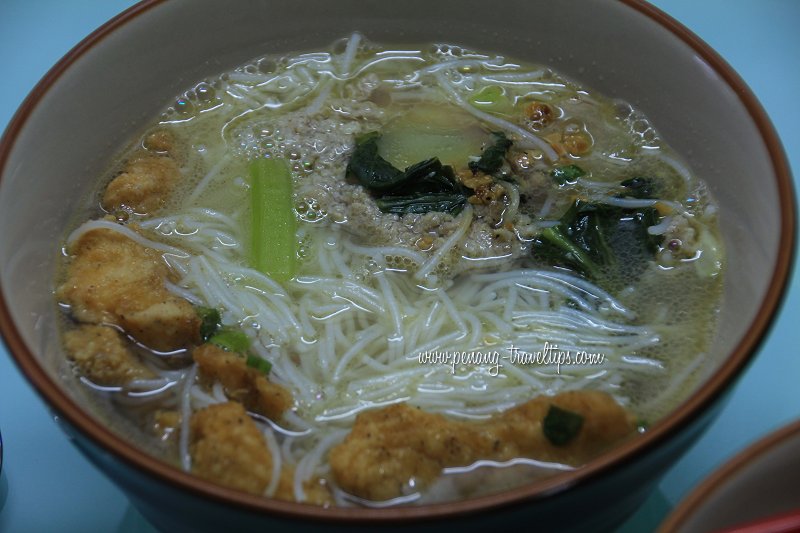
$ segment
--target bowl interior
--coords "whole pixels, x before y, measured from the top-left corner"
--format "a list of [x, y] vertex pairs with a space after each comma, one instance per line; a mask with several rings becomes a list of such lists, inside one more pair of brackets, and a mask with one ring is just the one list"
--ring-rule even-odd
[[[59, 246], [75, 212], [85, 204], [88, 192], [116, 152], [153, 120], [169, 99], [197, 81], [265, 53], [322, 48], [356, 30], [377, 42], [405, 44], [445, 41], [548, 65], [609, 96], [622, 98], [644, 111], [667, 141], [709, 185], [721, 208], [721, 224], [727, 255], [727, 268], [719, 330], [702, 371], [709, 377], [746, 336], [759, 335], [749, 330], [770, 287], [776, 265], [787, 261], [780, 245], [785, 239], [786, 200], [782, 200], [774, 162], [762, 131], [742, 99], [722, 75], [688, 44], [634, 6], [611, 0], [589, 2], [509, 1], [503, 10], [487, 9], [481, 1], [439, 2], [412, 0], [404, 2], [303, 0], [301, 10], [297, 3], [241, 1], [235, 9], [222, 9], [215, 0], [148, 2], [133, 16], [70, 56], [38, 89], [7, 133], [0, 185], [0, 278], [6, 307], [15, 329], [11, 350], [24, 345], [59, 383], [58, 366], [64, 355], [54, 332], [58, 313], [52, 298]], [[565, 39], [564, 27], [573, 29]]]

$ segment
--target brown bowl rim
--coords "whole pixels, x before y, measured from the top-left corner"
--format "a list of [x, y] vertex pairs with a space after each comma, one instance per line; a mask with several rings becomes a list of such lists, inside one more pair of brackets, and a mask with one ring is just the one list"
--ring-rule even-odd
[[[744, 336], [721, 367], [705, 384], [674, 411], [643, 434], [617, 447], [579, 469], [500, 493], [467, 500], [428, 505], [378, 509], [366, 508], [326, 508], [259, 497], [216, 485], [186, 473], [135, 448], [85, 413], [55, 382], [39, 364], [17, 330], [0, 286], [0, 330], [16, 363], [40, 395], [71, 425], [130, 466], [172, 486], [224, 504], [255, 512], [266, 512], [279, 517], [331, 522], [385, 523], [400, 520], [422, 520], [494, 510], [511, 505], [546, 498], [579, 484], [586, 484], [621, 464], [635, 460], [699, 417], [701, 412], [716, 401], [747, 364], [766, 335], [785, 293], [793, 260], [796, 217], [791, 173], [780, 141], [767, 115], [745, 82], [713, 49], [679, 22], [644, 0], [616, 0], [653, 20], [693, 49], [737, 94], [759, 131], [769, 153], [777, 183], [781, 213], [781, 234], [778, 254], [771, 281], [759, 310]], [[54, 65], [31, 91], [13, 117], [0, 140], [0, 179], [16, 139], [35, 107], [61, 75], [76, 61], [107, 36], [148, 10], [169, 0], [143, 0], [108, 21], [86, 37]]]
[[659, 527], [656, 533], [671, 533], [679, 531], [694, 514], [719, 490], [730, 480], [749, 466], [752, 462], [768, 453], [788, 440], [797, 437], [800, 432], [800, 419], [793, 422], [770, 433], [751, 444], [726, 462], [698, 485], [678, 504]]

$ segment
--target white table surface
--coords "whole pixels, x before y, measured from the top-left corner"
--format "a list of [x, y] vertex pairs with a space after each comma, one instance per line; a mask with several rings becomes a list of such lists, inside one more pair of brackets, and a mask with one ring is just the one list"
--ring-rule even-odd
[[[4, 461], [0, 486], [0, 532], [94, 532], [150, 532], [154, 529], [130, 506], [124, 495], [76, 451], [54, 422], [45, 405], [21, 375], [0, 344], [0, 429], [3, 437]], [[800, 416], [800, 288], [795, 274], [782, 311], [760, 353], [735, 388], [725, 409], [697, 444], [667, 474], [646, 504], [621, 528], [622, 533], [653, 530], [671, 508], [716, 467], [745, 446], [774, 429]], [[800, 167], [800, 0], [655, 0], [655, 4], [682, 22], [718, 51], [746, 80], [772, 118], [795, 171]], [[30, 89], [57, 60], [88, 33], [134, 3], [129, 0], [0, 0], [0, 128], [5, 126]]]

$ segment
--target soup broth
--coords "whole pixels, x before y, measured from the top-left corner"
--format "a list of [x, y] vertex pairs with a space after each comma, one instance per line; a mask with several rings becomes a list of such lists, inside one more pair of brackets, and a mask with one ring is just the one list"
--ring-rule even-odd
[[64, 267], [56, 294], [64, 310], [64, 340], [70, 364], [91, 394], [147, 439], [147, 448], [175, 465], [222, 484], [266, 496], [324, 505], [393, 505], [427, 503], [493, 492], [581, 465], [617, 443], [632, 438], [670, 411], [690, 393], [714, 332], [724, 260], [716, 225], [716, 207], [703, 182], [687, 168], [641, 112], [622, 101], [611, 100], [546, 67], [442, 43], [397, 51], [354, 35], [323, 51], [264, 57], [200, 83], [178, 96], [99, 181], [98, 208], [84, 214], [66, 241]]

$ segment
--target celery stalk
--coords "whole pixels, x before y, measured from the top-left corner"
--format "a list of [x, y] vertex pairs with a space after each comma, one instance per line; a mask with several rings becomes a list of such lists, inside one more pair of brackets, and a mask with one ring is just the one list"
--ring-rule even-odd
[[292, 180], [289, 168], [284, 159], [259, 159], [252, 162], [249, 167], [251, 182], [250, 196], [251, 202], [251, 261], [254, 268], [278, 281], [287, 281], [292, 278], [296, 270], [297, 254], [296, 249], [297, 245], [296, 232], [297, 223], [294, 211], [292, 192]]

